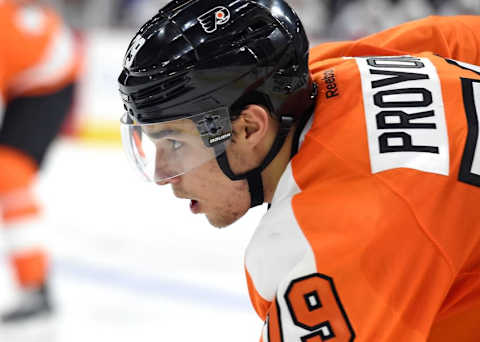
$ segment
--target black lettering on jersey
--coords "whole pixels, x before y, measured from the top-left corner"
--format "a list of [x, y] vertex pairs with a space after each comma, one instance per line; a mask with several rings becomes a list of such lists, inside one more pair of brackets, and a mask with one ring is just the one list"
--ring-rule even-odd
[[[480, 107], [479, 106], [480, 92], [477, 87], [473, 87], [476, 83], [480, 83], [479, 79], [466, 78], [461, 77], [462, 90], [465, 110], [467, 118], [468, 131], [463, 155], [458, 178], [462, 182], [475, 186], [480, 187], [480, 171], [478, 167], [475, 167], [475, 160], [479, 158], [478, 148], [480, 150], [479, 137]], [[450, 64], [474, 73], [480, 76], [480, 66], [470, 64], [453, 60], [447, 59], [445, 60]]]
[[478, 143], [479, 139], [479, 125], [480, 111], [478, 107], [478, 99], [480, 99], [480, 92], [475, 91], [474, 84], [476, 83], [480, 83], [480, 80], [473, 79], [461, 78], [464, 101], [465, 112], [467, 116], [468, 132], [461, 164], [460, 167], [459, 180], [466, 183], [480, 187], [480, 173], [478, 167], [474, 169], [474, 162], [480, 154], [477, 151], [480, 147]]
[[[427, 82], [430, 78], [429, 73], [419, 73], [418, 70], [426, 67], [420, 58], [408, 56], [395, 56], [391, 57], [372, 57], [367, 59], [371, 75], [383, 75], [387, 77], [371, 81], [372, 89], [378, 90], [373, 95], [374, 104], [381, 109], [391, 109], [379, 111], [376, 115], [377, 130], [386, 130], [379, 137], [380, 153], [406, 152], [439, 153], [439, 146], [421, 146], [414, 143], [416, 134], [411, 131], [406, 131], [412, 129], [433, 130], [437, 129], [437, 124], [420, 119], [435, 117], [435, 110], [420, 110], [433, 104], [432, 91], [426, 88]], [[408, 86], [400, 87], [403, 82], [408, 82]], [[404, 69], [412, 69], [411, 73]], [[404, 71], [397, 71], [400, 67]]]
[[424, 79], [429, 79], [428, 74], [413, 73], [396, 71], [384, 70], [380, 70], [370, 69], [370, 73], [375, 75], [379, 75], [394, 76], [386, 79], [378, 80], [372, 82], [372, 88], [382, 87], [408, 81]]
[[413, 145], [412, 139], [411, 135], [405, 132], [387, 132], [389, 133], [384, 133], [379, 137], [380, 149], [380, 153], [403, 152], [415, 152], [430, 153], [439, 154], [439, 148], [432, 146], [419, 146]]
[[[396, 110], [398, 111], [383, 111], [377, 114], [376, 117], [377, 127], [380, 129], [436, 129], [436, 123], [428, 123], [412, 122], [412, 120], [420, 119], [430, 117], [434, 117], [435, 114], [433, 110], [416, 113], [409, 114], [402, 111]], [[387, 118], [395, 119], [387, 123]]]
[[[404, 89], [399, 89], [380, 91], [374, 95], [374, 102], [378, 107], [383, 108], [412, 107], [426, 107], [432, 104], [432, 93], [428, 90], [424, 88], [406, 88]], [[387, 101], [386, 96], [399, 95], [397, 97], [403, 100], [405, 101]], [[420, 101], [412, 99], [417, 95], [421, 95], [422, 99]]]
[[327, 99], [330, 99], [339, 95], [338, 87], [337, 86], [335, 73], [333, 69], [330, 69], [325, 71], [322, 79], [324, 81], [325, 85], [325, 95]]
[[397, 56], [393, 57], [376, 57], [368, 58], [367, 61], [368, 65], [377, 68], [407, 68], [411, 69], [413, 68], [417, 69], [424, 68], [425, 64], [418, 58], [409, 56]]
[[[454, 60], [449, 59], [445, 59], [448, 64], [454, 65], [465, 70], [467, 70], [475, 73], [478, 75], [480, 75], [479, 68], [480, 67], [469, 64], [465, 64], [463, 65], [458, 62]], [[476, 66], [476, 70], [472, 68]]]

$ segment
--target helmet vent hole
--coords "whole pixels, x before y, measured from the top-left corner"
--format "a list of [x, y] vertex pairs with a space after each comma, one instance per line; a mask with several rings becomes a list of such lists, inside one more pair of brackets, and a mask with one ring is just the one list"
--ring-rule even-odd
[[137, 100], [156, 95], [160, 94], [164, 94], [178, 88], [182, 87], [190, 80], [182, 74], [181, 76], [169, 79], [162, 82], [154, 85], [144, 90], [139, 91], [136, 95]]
[[259, 37], [265, 37], [269, 35], [274, 29], [274, 26], [260, 20], [250, 25], [243, 31], [241, 35], [245, 39], [253, 39]]
[[255, 32], [262, 29], [267, 27], [269, 26], [266, 22], [261, 21], [254, 23], [255, 24], [249, 26], [248, 28], [251, 32]]

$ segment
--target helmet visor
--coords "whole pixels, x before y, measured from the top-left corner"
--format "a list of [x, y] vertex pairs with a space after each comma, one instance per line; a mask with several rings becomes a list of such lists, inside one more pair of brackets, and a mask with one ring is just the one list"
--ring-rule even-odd
[[155, 182], [162, 181], [184, 174], [198, 167], [222, 154], [229, 143], [232, 133], [228, 108], [221, 108], [215, 110], [176, 120], [157, 123], [141, 124], [137, 123], [126, 113], [121, 121], [121, 128], [123, 145], [129, 159], [146, 180]]

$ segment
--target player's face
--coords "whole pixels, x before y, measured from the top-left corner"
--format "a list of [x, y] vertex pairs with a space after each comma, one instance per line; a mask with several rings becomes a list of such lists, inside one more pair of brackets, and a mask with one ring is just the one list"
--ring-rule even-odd
[[246, 180], [236, 181], [232, 181], [223, 174], [215, 159], [213, 159], [199, 167], [181, 176], [159, 183], [162, 185], [170, 183], [174, 192], [175, 196], [179, 198], [190, 199], [190, 209], [195, 214], [205, 214], [209, 222], [214, 226], [220, 228], [225, 227], [233, 223], [241, 217], [248, 211], [250, 204], [250, 196]]
[[[162, 185], [171, 184], [174, 194], [180, 198], [190, 199], [190, 207], [192, 212], [196, 214], [203, 213], [212, 225], [220, 228], [231, 224], [243, 216], [250, 207], [251, 199], [247, 180], [232, 181], [223, 173], [216, 160], [215, 155], [211, 155], [211, 159], [179, 176], [157, 182]], [[268, 126], [268, 113], [262, 107], [253, 105], [243, 111], [241, 116], [233, 122], [233, 136], [225, 151], [232, 171], [237, 174], [242, 174], [257, 167], [265, 156], [277, 130], [275, 125]], [[188, 150], [188, 140], [181, 145]], [[197, 141], [195, 145], [204, 145]], [[211, 152], [213, 148], [208, 148]]]

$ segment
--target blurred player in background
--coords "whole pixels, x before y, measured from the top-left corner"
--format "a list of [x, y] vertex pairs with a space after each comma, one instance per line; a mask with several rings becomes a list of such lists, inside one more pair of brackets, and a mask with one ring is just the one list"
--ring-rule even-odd
[[252, 238], [246, 253], [247, 282], [253, 306], [264, 321], [263, 342], [338, 341], [479, 342], [480, 292], [480, 34], [480, 16], [434, 17], [408, 23], [356, 41], [326, 43], [310, 48], [300, 19], [284, 0], [231, 0], [201, 1], [173, 0], [139, 30], [127, 50], [119, 82], [126, 113], [121, 121], [126, 152], [145, 178], [162, 185], [171, 185], [175, 196], [189, 200], [192, 213], [205, 215], [212, 225], [225, 228], [243, 216], [249, 209], [267, 202], [270, 206]]
[[4, 0], [0, 3], [0, 83], [0, 226], [5, 234], [9, 256], [20, 291], [20, 300], [17, 306], [2, 314], [1, 318], [4, 323], [14, 322], [50, 312], [52, 308], [48, 288], [48, 254], [42, 246], [42, 235], [41, 208], [33, 192], [35, 179], [44, 159], [48, 147], [58, 133], [72, 105], [75, 81], [79, 70], [79, 61], [74, 37], [53, 9], [39, 4], [35, 1]]

